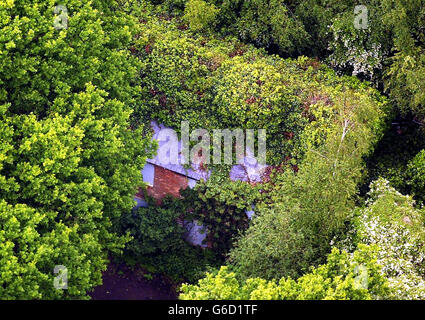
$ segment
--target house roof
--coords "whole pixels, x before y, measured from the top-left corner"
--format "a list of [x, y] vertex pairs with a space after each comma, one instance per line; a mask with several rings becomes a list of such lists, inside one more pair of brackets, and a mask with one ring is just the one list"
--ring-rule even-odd
[[[251, 182], [259, 182], [262, 180], [262, 176], [267, 165], [263, 165], [259, 164], [254, 155], [249, 149], [247, 149], [245, 158], [240, 159], [239, 163], [234, 165], [231, 169], [230, 174], [230, 178], [233, 180], [237, 180]], [[155, 157], [147, 160], [147, 162], [167, 169], [196, 180], [200, 180], [202, 179], [207, 180], [211, 174], [211, 170], [206, 170], [199, 165], [193, 164], [188, 168], [181, 164], [171, 164], [167, 163], [165, 164], [160, 160], [158, 154]], [[154, 132], [152, 139], [157, 141], [159, 148], [170, 142], [168, 141], [163, 141], [159, 140], [159, 135], [162, 130], [171, 130], [162, 124], [158, 124], [156, 121], [151, 121], [151, 126]], [[182, 152], [182, 143], [178, 139], [176, 147], [178, 151], [178, 163], [185, 163]]]
[[202, 172], [199, 170], [195, 170], [191, 168], [186, 168], [181, 165], [169, 164], [163, 164], [155, 159], [156, 158], [152, 159], [148, 159], [147, 162], [164, 168], [182, 175], [186, 176], [195, 180], [199, 180], [203, 179], [205, 180], [209, 178], [210, 172]]
[[[190, 168], [188, 168], [181, 164], [177, 164], [163, 163], [159, 158], [158, 153], [153, 159], [147, 159], [147, 162], [164, 168], [196, 180], [200, 180], [202, 179], [206, 180], [210, 177], [211, 170], [206, 170], [195, 164], [192, 164]], [[151, 126], [154, 132], [152, 139], [157, 141], [159, 148], [165, 145], [169, 141], [163, 141], [159, 140], [159, 135], [162, 130], [167, 130], [171, 129], [166, 127], [162, 124], [158, 124], [156, 121], [151, 121]], [[185, 163], [183, 154], [181, 153], [182, 149], [182, 145], [181, 140], [177, 141], [178, 159], [178, 163]]]

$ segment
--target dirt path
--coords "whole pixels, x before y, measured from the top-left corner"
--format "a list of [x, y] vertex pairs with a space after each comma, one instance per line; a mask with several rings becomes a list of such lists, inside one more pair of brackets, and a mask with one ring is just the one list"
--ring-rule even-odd
[[167, 280], [156, 275], [152, 280], [148, 280], [144, 275], [144, 271], [140, 269], [136, 270], [133, 270], [124, 265], [116, 265], [111, 263], [103, 274], [103, 284], [95, 288], [94, 291], [88, 294], [95, 300], [165, 300], [176, 299], [176, 295], [175, 290]]

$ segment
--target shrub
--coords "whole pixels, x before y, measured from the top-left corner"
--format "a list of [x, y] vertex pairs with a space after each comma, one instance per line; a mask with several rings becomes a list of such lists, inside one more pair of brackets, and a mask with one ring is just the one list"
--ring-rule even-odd
[[362, 300], [377, 299], [385, 297], [389, 294], [389, 290], [386, 279], [381, 275], [381, 268], [376, 259], [376, 248], [360, 245], [353, 255], [335, 248], [328, 256], [327, 263], [316, 268], [312, 268], [311, 272], [295, 280], [288, 278], [282, 278], [279, 282], [266, 280], [259, 278], [251, 278], [241, 282], [235, 273], [229, 271], [227, 266], [221, 267], [217, 273], [209, 273], [195, 285], [182, 284], [179, 299], [184, 300], [305, 300]]
[[351, 171], [348, 165], [339, 163], [338, 171], [334, 177], [334, 172], [327, 163], [316, 158], [314, 164], [301, 166], [297, 175], [287, 170], [273, 181], [273, 190], [267, 195], [271, 198], [263, 204], [258, 204], [256, 208], [256, 217], [251, 223], [247, 231], [238, 240], [230, 255], [231, 261], [240, 276], [245, 278], [260, 276], [269, 280], [289, 276], [295, 278], [299, 277], [313, 265], [323, 264], [323, 259], [330, 250], [329, 243], [334, 234], [343, 227], [348, 213], [353, 206], [350, 198], [354, 195], [359, 172], [357, 168]]
[[213, 27], [216, 21], [216, 17], [220, 10], [213, 5], [201, 0], [189, 0], [186, 4], [183, 19], [188, 23], [191, 30], [196, 31], [206, 30]]
[[119, 223], [119, 233], [131, 235], [131, 239], [126, 245], [122, 254], [115, 257], [117, 259], [122, 259], [131, 265], [138, 264], [152, 273], [160, 273], [170, 277], [174, 282], [187, 281], [192, 282], [198, 279], [207, 269], [209, 265], [215, 266], [218, 261], [215, 253], [208, 249], [204, 249], [193, 246], [185, 242], [183, 238], [185, 230], [181, 223], [187, 216], [185, 212], [183, 203], [178, 199], [168, 196], [163, 198], [159, 206], [154, 199], [147, 197], [149, 206], [145, 208], [141, 207], [121, 216]]
[[368, 21], [369, 27], [365, 29], [357, 29], [353, 22], [355, 18], [354, 11], [350, 10], [338, 16], [333, 22], [330, 28], [330, 32], [332, 36], [329, 46], [331, 53], [327, 59], [335, 69], [356, 75], [364, 79], [376, 81], [382, 79], [382, 70], [384, 65], [384, 61], [390, 50], [388, 33], [384, 32], [384, 27], [377, 16], [378, 14], [371, 6], [368, 12]]
[[160, 254], [146, 256], [141, 260], [139, 262], [141, 266], [153, 273], [160, 273], [170, 278], [174, 282], [179, 284], [183, 282], [194, 283], [204, 276], [206, 272], [219, 266], [224, 261], [212, 250], [193, 246], [182, 240], [176, 242], [172, 248], [168, 252], [164, 252]]
[[[111, 232], [111, 215], [104, 207], [107, 202], [108, 192], [114, 191], [113, 186], [106, 186], [103, 178], [91, 167], [82, 165], [88, 160], [83, 152], [94, 149], [83, 149], [90, 136], [81, 123], [76, 122], [75, 116], [53, 116], [39, 121], [34, 115], [7, 116], [3, 114], [1, 118], [2, 125], [1, 138], [5, 143], [2, 152], [0, 193], [1, 203], [0, 238], [2, 243], [0, 247], [1, 255], [0, 265], [1, 283], [0, 296], [4, 299], [49, 299], [86, 297], [86, 291], [101, 282], [101, 272], [106, 266], [106, 249], [119, 250], [127, 239]], [[53, 287], [54, 269], [55, 265], [64, 265], [68, 270], [69, 290], [58, 290]], [[96, 122], [87, 118], [87, 124], [94, 125]], [[82, 102], [81, 107], [88, 108], [88, 102]], [[96, 98], [96, 93], [92, 93], [91, 98]], [[80, 95], [87, 98], [90, 93]]]
[[423, 230], [423, 210], [415, 209], [412, 197], [402, 195], [389, 185], [388, 181], [380, 179], [372, 183], [368, 201], [366, 203], [366, 208], [359, 210], [354, 221], [354, 227], [342, 243], [345, 248], [355, 247], [359, 243], [378, 246], [377, 261], [382, 267], [382, 273], [387, 279], [392, 292], [389, 297], [395, 299], [423, 299], [425, 295], [425, 271], [423, 263], [425, 256], [424, 246], [425, 234]]
[[[256, 0], [252, 1], [238, 1], [240, 12], [238, 12], [238, 18], [236, 21], [236, 31], [242, 40], [251, 42], [258, 46], [268, 48], [277, 48], [278, 52], [282, 54], [300, 54], [306, 46], [308, 42], [309, 36], [306, 32], [302, 23], [292, 17], [292, 13], [282, 1], [276, 0], [265, 1], [261, 0]], [[224, 1], [223, 6], [229, 6], [229, 1]]]
[[184, 213], [179, 210], [179, 204], [170, 195], [162, 200], [161, 206], [155, 204], [155, 200], [147, 197], [149, 206], [135, 209], [126, 214], [121, 214], [119, 225], [120, 232], [123, 234], [129, 233], [132, 239], [125, 247], [124, 252], [130, 259], [139, 260], [143, 257], [149, 255], [157, 255], [170, 250], [176, 244], [174, 243], [183, 237], [184, 229], [178, 222], [178, 218]]
[[207, 181], [201, 181], [192, 189], [188, 188], [180, 192], [183, 197], [181, 202], [185, 209], [193, 219], [195, 219], [204, 226], [208, 231], [207, 237], [205, 241], [209, 242], [216, 253], [223, 256], [227, 254], [231, 247], [235, 237], [244, 231], [248, 226], [249, 220], [246, 211], [252, 209], [252, 205], [260, 198], [259, 185], [255, 186], [241, 181], [230, 181], [228, 170], [219, 171], [219, 168], [214, 168], [212, 175]]
[[265, 129], [267, 133], [267, 160], [269, 164], [279, 165], [289, 156], [295, 164], [300, 161], [308, 148], [323, 144], [338, 111], [335, 104], [344, 92], [350, 90], [356, 91], [362, 97], [357, 101], [365, 105], [386, 103], [376, 92], [354, 78], [340, 78], [331, 70], [316, 60], [301, 57], [296, 60], [284, 59], [274, 56], [268, 56], [262, 51], [243, 44], [233, 38], [219, 39], [191, 35], [189, 31], [179, 30], [178, 20], [174, 19], [164, 21], [154, 17], [145, 24], [137, 45], [140, 57], [143, 61], [142, 73], [143, 81], [143, 110], [136, 112], [142, 123], [154, 119], [167, 126], [180, 130], [181, 121], [189, 121], [191, 128], [217, 129], [234, 128], [248, 129], [257, 128]]
[[425, 150], [421, 150], [408, 164], [407, 169], [407, 183], [411, 188], [412, 193], [417, 199], [423, 203], [425, 200]]
[[[162, 199], [159, 206], [154, 199], [147, 197], [149, 206], [145, 208], [141, 207], [121, 216], [119, 226], [119, 233], [124, 234], [128, 233], [133, 239], [126, 244], [123, 257], [127, 262], [132, 264], [139, 263], [153, 272], [164, 273], [176, 281], [186, 280], [192, 282], [204, 273], [207, 267], [223, 261], [230, 248], [235, 237], [247, 228], [249, 220], [245, 211], [252, 209], [251, 205], [260, 198], [259, 186], [253, 186], [243, 181], [231, 181], [228, 176], [228, 168], [224, 167], [220, 168], [216, 167], [208, 181], [200, 181], [193, 189], [189, 188], [180, 191], [182, 198], [175, 198], [168, 196]], [[185, 232], [184, 222], [198, 220], [208, 231], [205, 241], [212, 245], [212, 249], [203, 249], [190, 245], [183, 240]]]
[[371, 105], [356, 103], [358, 96], [346, 92], [347, 96], [340, 98], [341, 104], [336, 104], [337, 113], [334, 127], [329, 129], [326, 145], [309, 150], [296, 173], [287, 170], [276, 175], [271, 181], [271, 187], [263, 202], [258, 204], [256, 208], [257, 216], [243, 236], [239, 238], [230, 255], [231, 263], [240, 276], [246, 278], [260, 276], [268, 280], [287, 276], [298, 277], [307, 271], [310, 266], [323, 263], [327, 253], [331, 250], [330, 241], [334, 235], [344, 230], [344, 226], [353, 207], [358, 183], [362, 180], [363, 156], [369, 153], [382, 132], [379, 124], [382, 120], [381, 105]]
[[[425, 131], [420, 128], [416, 123], [395, 118], [392, 122], [395, 122], [387, 131], [376, 147], [373, 154], [367, 159], [368, 171], [368, 176], [362, 187], [362, 195], [366, 196], [371, 183], [381, 177], [389, 181], [392, 187], [404, 194], [413, 194], [417, 200], [421, 200], [421, 196], [422, 192], [418, 184], [415, 188], [415, 184], [420, 181], [420, 177], [416, 173], [415, 166], [420, 172], [420, 151], [425, 148]], [[416, 165], [416, 160], [413, 160], [417, 155], [419, 160]]]
[[370, 0], [363, 3], [368, 9], [368, 25], [366, 29], [354, 29], [354, 14], [352, 5], [347, 11], [335, 15], [331, 24], [330, 32], [332, 36], [329, 42], [329, 48], [332, 53], [328, 59], [335, 67], [372, 80], [379, 86], [383, 86], [398, 110], [405, 116], [412, 113], [422, 120], [425, 115], [421, 107], [425, 101], [424, 90], [424, 70], [425, 66], [423, 21], [425, 13], [422, 0], [404, 1], [378, 0]]
[[[272, 53], [277, 53], [285, 57], [289, 56], [296, 57], [302, 55], [321, 58], [341, 73], [356, 75], [363, 79], [371, 80], [380, 88], [384, 88], [399, 111], [404, 115], [414, 114], [422, 122], [425, 115], [421, 107], [424, 103], [424, 73], [425, 64], [423, 23], [425, 12], [422, 0], [403, 1], [385, 0], [366, 0], [361, 3], [367, 10], [367, 25], [363, 28], [356, 28], [354, 22], [359, 15], [355, 11], [356, 1], [348, 0], [341, 1], [317, 0], [301, 0], [286, 2], [275, 0], [211, 0], [207, 3], [216, 6], [220, 10], [217, 16], [217, 29], [223, 35], [232, 35], [243, 41], [265, 49]], [[167, 0], [168, 8], [182, 7], [185, 0]]]
[[[136, 101], [139, 90], [135, 84], [140, 64], [127, 50], [137, 30], [136, 20], [116, 7], [116, 1], [96, 2], [75, 0], [63, 1], [69, 14], [68, 28], [56, 30], [53, 23], [55, 2], [48, 0], [34, 2], [24, 0], [0, 2], [0, 141], [0, 211], [1, 260], [0, 265], [0, 297], [4, 299], [65, 299], [86, 298], [86, 291], [101, 283], [101, 271], [106, 268], [108, 250], [119, 251], [128, 239], [113, 232], [112, 225], [122, 211], [130, 210], [134, 205], [133, 197], [137, 186], [142, 184], [140, 171], [147, 156], [151, 156], [149, 139], [143, 136], [141, 129], [129, 130], [132, 105]], [[53, 286], [55, 264], [68, 267], [68, 290], [57, 290]]]

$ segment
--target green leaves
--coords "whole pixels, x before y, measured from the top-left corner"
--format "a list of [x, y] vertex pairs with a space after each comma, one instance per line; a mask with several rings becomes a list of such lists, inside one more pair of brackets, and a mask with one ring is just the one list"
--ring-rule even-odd
[[359, 243], [364, 243], [370, 245], [376, 245], [378, 248], [376, 257], [378, 262], [383, 268], [382, 273], [388, 280], [388, 284], [392, 291], [388, 297], [394, 299], [421, 299], [425, 296], [424, 281], [425, 270], [422, 262], [425, 256], [423, 246], [425, 238], [423, 228], [423, 210], [414, 207], [414, 202], [410, 196], [404, 196], [389, 185], [388, 181], [381, 178], [371, 184], [369, 195], [365, 208], [358, 210], [352, 222], [354, 227], [346, 234], [346, 238], [338, 244], [344, 247], [354, 247]]
[[116, 226], [121, 234], [128, 234], [132, 239], [127, 243], [121, 255], [115, 257], [132, 265], [137, 264], [141, 265], [152, 272], [164, 274], [176, 282], [187, 281], [195, 281], [203, 275], [209, 265], [214, 265], [217, 263], [216, 254], [209, 249], [200, 248], [187, 243], [183, 238], [185, 231], [183, 224], [188, 221], [192, 221], [193, 215], [187, 212], [185, 206], [180, 199], [175, 199], [170, 196], [163, 198], [159, 207], [154, 198], [146, 197], [150, 206], [146, 208], [142, 207], [135, 210], [130, 211], [121, 215], [119, 222]]
[[307, 149], [323, 144], [327, 136], [331, 132], [338, 108], [335, 104], [340, 102], [339, 97], [351, 89], [360, 95], [356, 98], [364, 112], [372, 112], [375, 105], [383, 103], [377, 93], [352, 77], [338, 78], [335, 73], [316, 60], [301, 57], [295, 61], [267, 55], [262, 51], [241, 43], [232, 38], [220, 39], [192, 34], [188, 31], [181, 30], [178, 19], [162, 20], [153, 15], [143, 26], [143, 35], [139, 38], [137, 46], [138, 54], [142, 60], [143, 92], [144, 105], [137, 108], [134, 118], [143, 123], [153, 119], [179, 131], [181, 121], [189, 121], [191, 128], [222, 129], [226, 128], [259, 129], [267, 129], [267, 164], [279, 165], [288, 157], [293, 159], [293, 164], [302, 159]]
[[413, 195], [421, 202], [425, 201], [425, 151], [422, 150], [409, 162], [407, 168], [406, 172], [407, 183], [411, 188]]
[[[320, 264], [331, 249], [330, 242], [333, 237], [344, 230], [344, 226], [353, 208], [357, 190], [357, 184], [362, 180], [363, 156], [370, 152], [375, 142], [381, 135], [382, 123], [385, 112], [385, 103], [376, 103], [368, 97], [343, 87], [339, 90], [339, 97], [334, 91], [330, 97], [334, 103], [332, 117], [333, 121], [325, 127], [327, 131], [325, 142], [320, 145], [309, 144], [310, 148], [306, 153], [297, 173], [289, 170], [279, 170], [271, 177], [270, 182], [263, 187], [265, 197], [256, 205], [256, 215], [245, 234], [239, 238], [230, 254], [231, 262], [240, 277], [245, 278], [260, 276], [269, 280], [284, 276], [299, 277], [312, 266]], [[316, 104], [312, 108], [321, 107]]]
[[[110, 2], [69, 0], [61, 3], [68, 8], [69, 20], [68, 29], [56, 30], [53, 24], [55, 2], [50, 0], [34, 2], [24, 0], [0, 6], [0, 174], [0, 232], [3, 244], [0, 265], [0, 297], [6, 299], [30, 299], [87, 298], [87, 291], [101, 283], [101, 273], [106, 267], [108, 251], [119, 251], [129, 239], [126, 235], [117, 235], [112, 227], [123, 211], [129, 211], [134, 205], [133, 197], [142, 182], [140, 171], [147, 157], [151, 156], [152, 149], [149, 137], [144, 136], [142, 127], [130, 129], [130, 117], [140, 89], [134, 84], [141, 64], [127, 51], [137, 30], [136, 20]], [[68, 290], [56, 290], [53, 285], [55, 265], [64, 265], [68, 271]]]
[[209, 4], [204, 1], [200, 0], [189, 0], [186, 4], [183, 19], [188, 22], [190, 28], [194, 31], [198, 31], [213, 27], [215, 23], [216, 17], [219, 11], [213, 4]]
[[220, 255], [225, 256], [229, 251], [236, 236], [242, 233], [248, 226], [247, 210], [252, 210], [251, 206], [261, 198], [260, 185], [255, 186], [245, 182], [239, 181], [231, 181], [229, 177], [228, 168], [223, 168], [216, 167], [210, 178], [206, 181], [199, 181], [193, 189], [188, 188], [180, 192], [183, 198], [180, 200], [183, 209], [187, 215], [187, 219], [194, 219], [198, 221], [207, 228], [208, 232], [206, 241], [210, 242], [215, 252]]
[[[327, 263], [316, 268], [312, 268], [311, 272], [306, 274], [295, 281], [290, 278], [282, 278], [279, 282], [266, 280], [259, 278], [252, 278], [242, 281], [238, 280], [236, 274], [224, 266], [214, 273], [209, 273], [195, 285], [182, 284], [179, 299], [185, 300], [338, 300], [367, 300], [387, 297], [390, 291], [386, 280], [381, 274], [381, 266], [376, 263], [376, 247], [361, 245], [352, 257], [348, 252], [333, 249], [327, 258]], [[359, 264], [365, 272], [366, 280], [364, 287], [359, 285]]]

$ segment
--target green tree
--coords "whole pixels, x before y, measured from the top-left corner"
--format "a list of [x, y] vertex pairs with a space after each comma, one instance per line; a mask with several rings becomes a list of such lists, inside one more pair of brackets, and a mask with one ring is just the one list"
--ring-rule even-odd
[[119, 220], [119, 227], [120, 233], [124, 234], [129, 233], [132, 238], [126, 245], [121, 255], [115, 257], [120, 261], [124, 261], [131, 265], [138, 264], [147, 270], [153, 273], [160, 273], [168, 277], [177, 283], [184, 281], [193, 282], [202, 277], [209, 265], [216, 266], [218, 262], [222, 262], [222, 259], [217, 259], [215, 252], [211, 250], [193, 246], [184, 240], [185, 229], [184, 227], [185, 219], [192, 220], [193, 216], [185, 210], [185, 206], [181, 199], [176, 199], [171, 196], [163, 197], [159, 206], [156, 200], [145, 195], [149, 206], [135, 209], [127, 213], [123, 213]]
[[424, 246], [425, 236], [423, 229], [423, 209], [415, 208], [415, 204], [411, 197], [403, 195], [390, 186], [388, 182], [382, 178], [373, 182], [370, 187], [369, 197], [364, 208], [358, 209], [352, 222], [353, 226], [345, 235], [345, 239], [337, 243], [341, 247], [350, 250], [356, 247], [359, 242], [369, 245], [375, 245], [379, 247], [376, 257], [379, 264], [383, 267], [382, 273], [388, 280], [389, 286], [392, 290], [391, 299], [423, 299], [425, 295], [425, 270], [423, 263], [425, 256]]
[[260, 185], [254, 186], [244, 181], [230, 181], [228, 168], [220, 168], [216, 166], [210, 177], [207, 181], [201, 181], [192, 189], [188, 188], [180, 191], [183, 198], [181, 201], [185, 212], [187, 212], [187, 216], [198, 221], [208, 230], [206, 241], [210, 243], [214, 251], [219, 255], [225, 256], [229, 251], [232, 246], [235, 237], [242, 232], [248, 227], [249, 221], [246, 211], [252, 210], [252, 206], [261, 196], [260, 189]]
[[246, 1], [242, 0], [234, 1], [224, 0], [222, 6], [223, 14], [232, 15], [236, 15], [235, 20], [233, 20], [235, 32], [240, 36], [242, 40], [251, 42], [260, 47], [277, 49], [278, 52], [285, 55], [300, 54], [306, 47], [309, 41], [309, 35], [306, 31], [301, 21], [295, 18], [291, 10], [283, 1], [275, 0], [262, 0]]
[[410, 188], [412, 193], [415, 197], [417, 199], [423, 203], [425, 200], [425, 150], [422, 150], [408, 163], [406, 173], [406, 181]]
[[265, 200], [256, 206], [256, 215], [245, 234], [240, 237], [230, 255], [230, 262], [241, 277], [261, 277], [269, 280], [289, 276], [296, 278], [307, 272], [310, 266], [321, 264], [331, 249], [330, 242], [333, 237], [344, 230], [345, 224], [354, 205], [357, 186], [363, 176], [363, 156], [369, 153], [382, 133], [382, 105], [362, 103], [357, 99], [363, 99], [349, 90], [341, 96], [336, 108], [337, 116], [324, 145], [309, 150], [300, 166], [298, 174], [287, 170], [272, 177], [269, 188], [265, 187]]
[[[101, 272], [106, 266], [107, 250], [116, 251], [122, 248], [129, 237], [117, 235], [113, 230], [114, 223], [123, 211], [129, 211], [134, 205], [133, 195], [142, 183], [140, 171], [151, 149], [149, 139], [142, 134], [143, 127], [130, 129], [130, 117], [140, 89], [136, 86], [139, 64], [128, 49], [137, 30], [136, 22], [117, 1], [89, 1], [69, 0], [62, 3], [67, 9], [68, 19], [67, 28], [55, 28], [55, 1], [32, 1], [21, 0], [0, 2], [0, 104], [1, 108], [0, 201], [1, 205], [0, 222], [1, 252], [0, 275], [0, 297], [5, 299], [54, 298], [86, 298], [86, 292], [101, 282]], [[54, 265], [65, 265], [68, 269], [68, 290], [58, 290], [53, 287]]]

